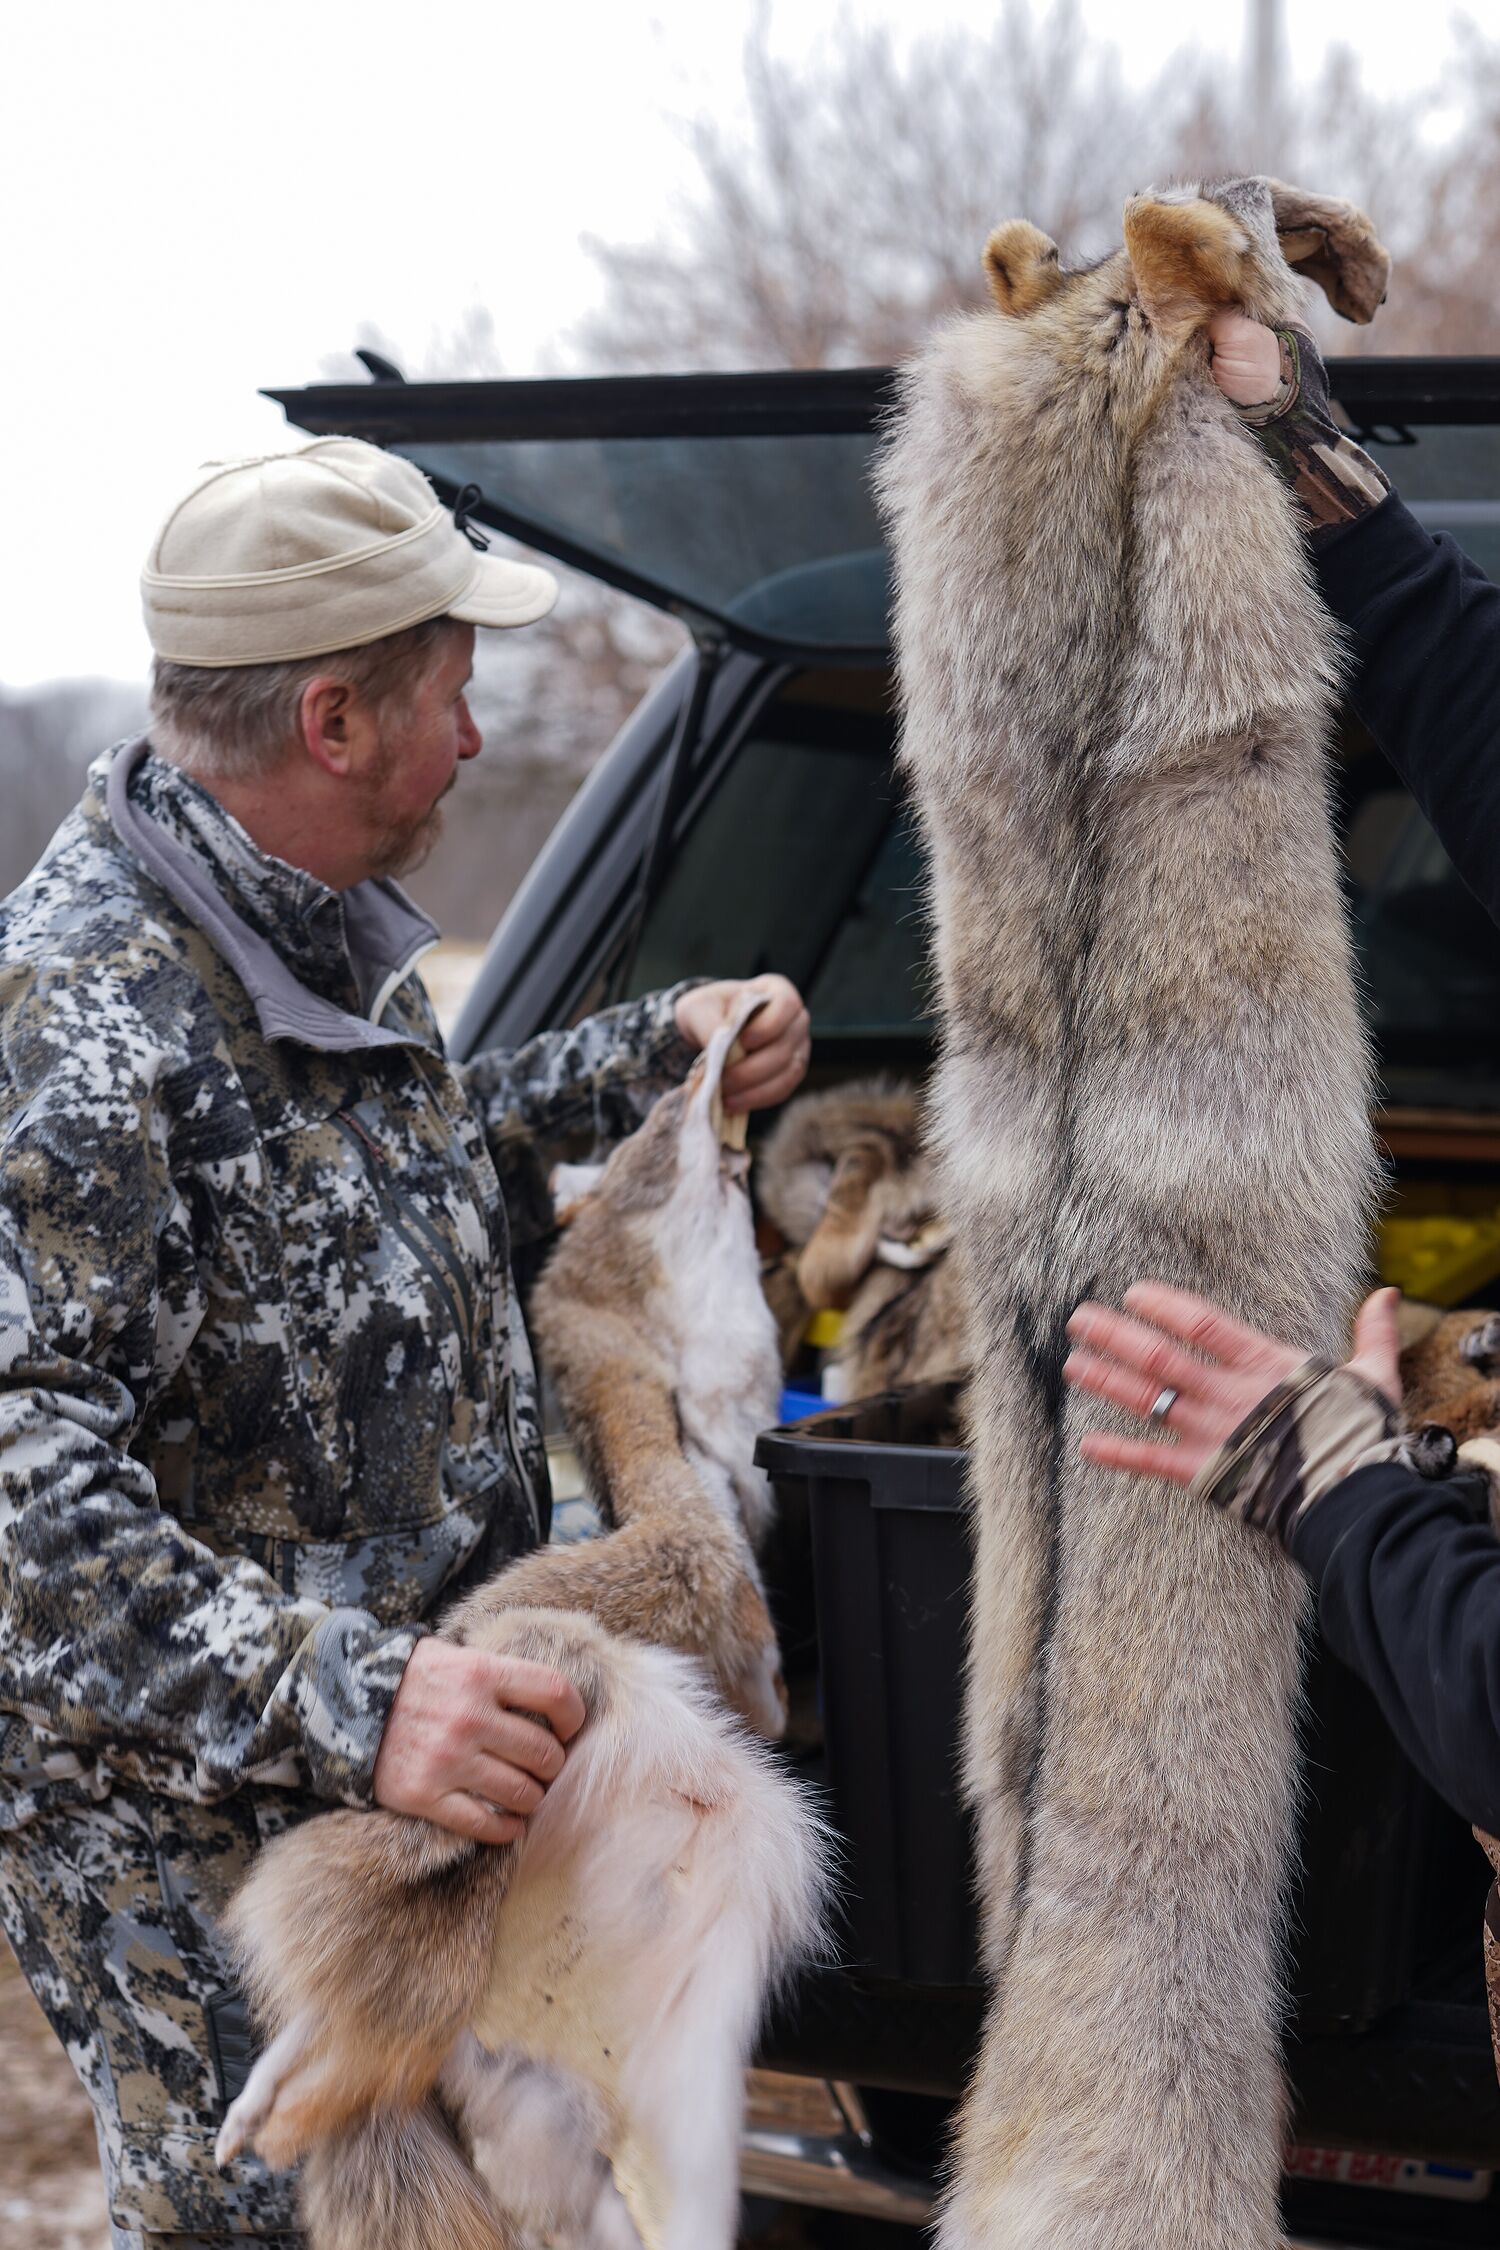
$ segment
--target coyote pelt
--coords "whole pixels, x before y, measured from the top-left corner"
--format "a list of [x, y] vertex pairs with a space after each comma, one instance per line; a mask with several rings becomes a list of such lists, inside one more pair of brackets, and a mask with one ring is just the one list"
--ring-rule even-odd
[[229, 1917], [256, 2020], [274, 2036], [224, 2123], [221, 2162], [250, 2146], [275, 2166], [304, 2156], [303, 2213], [312, 2250], [693, 2250], [731, 2250], [744, 2062], [769, 1986], [817, 1937], [823, 1881], [821, 1834], [796, 1790], [725, 1708], [731, 1702], [767, 1735], [781, 1731], [785, 1699], [751, 1544], [769, 1509], [742, 1425], [773, 1420], [778, 1373], [771, 1320], [761, 1298], [742, 1156], [723, 1148], [719, 1080], [742, 1013], [593, 1182], [537, 1307], [579, 1442], [618, 1528], [596, 1541], [527, 1557], [448, 1613], [439, 1630], [461, 1644], [545, 1664], [573, 1681], [587, 1715], [563, 1768], [516, 1844], [481, 1847], [419, 1820], [382, 1812], [330, 1812], [262, 1851]]
[[1410, 1432], [1404, 1447], [1409, 1464], [1429, 1478], [1476, 1472], [1483, 1478], [1491, 1527], [1500, 1534], [1500, 1311], [1469, 1307], [1451, 1312], [1409, 1301], [1400, 1307], [1403, 1341], [1400, 1365], [1404, 1416]]
[[611, 1537], [579, 1546], [540, 1550], [515, 1565], [499, 1582], [506, 1602], [585, 1609], [608, 1629], [703, 1657], [732, 1707], [769, 1738], [783, 1732], [787, 1702], [778, 1649], [755, 1561], [772, 1513], [768, 1480], [752, 1463], [756, 1435], [776, 1422], [781, 1374], [774, 1325], [760, 1289], [747, 1182], [750, 1158], [721, 1139], [720, 1054], [659, 1101], [640, 1130], [602, 1166], [568, 1168], [569, 1224], [534, 1293], [533, 1317], [541, 1353]]
[[938, 1215], [932, 1164], [922, 1140], [917, 1092], [899, 1080], [858, 1080], [798, 1098], [787, 1108], [759, 1154], [755, 1177], [760, 1205], [791, 1247], [801, 1324], [815, 1310], [836, 1309], [844, 1315], [841, 1339], [823, 1374], [824, 1397], [842, 1403], [900, 1386], [955, 1378], [963, 1373], [966, 1325], [949, 1232]]
[[1192, 1288], [1308, 1348], [1339, 1353], [1362, 1278], [1374, 1181], [1366, 1063], [1326, 807], [1323, 749], [1340, 667], [1285, 490], [1210, 378], [1204, 321], [1222, 303], [1283, 321], [1301, 294], [1281, 253], [1337, 273], [1345, 305], [1368, 318], [1384, 287], [1385, 259], [1361, 215], [1261, 180], [1143, 195], [1126, 207], [1124, 249], [1073, 273], [1038, 229], [1016, 221], [992, 235], [985, 257], [996, 310], [947, 325], [906, 374], [881, 488], [896, 553], [904, 757], [929, 847], [943, 1047], [930, 1105], [941, 1187], [971, 1301], [973, 1501], [978, 1539], [965, 1744], [993, 2000], [962, 2118], [942, 2237], [946, 2250], [1262, 2250], [1278, 2238], [1280, 1895], [1293, 1795], [1300, 1597], [1292, 1566], [1184, 1493], [1083, 1462], [1077, 1440], [1108, 1411], [1068, 1396], [1061, 1374], [1070, 1309], [1150, 1276]]

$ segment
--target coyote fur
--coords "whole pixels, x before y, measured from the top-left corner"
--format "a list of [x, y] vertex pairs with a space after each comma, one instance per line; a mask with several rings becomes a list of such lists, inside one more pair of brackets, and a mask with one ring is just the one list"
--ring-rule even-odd
[[1399, 1312], [1403, 1341], [1400, 1366], [1404, 1415], [1410, 1432], [1405, 1447], [1408, 1464], [1430, 1478], [1477, 1471], [1485, 1480], [1490, 1525], [1500, 1534], [1500, 1312], [1470, 1307], [1452, 1312], [1416, 1301], [1404, 1301]]
[[1065, 1324], [1075, 1303], [1153, 1276], [1193, 1289], [1311, 1350], [1340, 1356], [1364, 1266], [1374, 1182], [1366, 1061], [1327, 813], [1324, 753], [1340, 662], [1285, 489], [1210, 377], [1205, 321], [1222, 304], [1284, 323], [1301, 300], [1288, 258], [1309, 268], [1344, 313], [1370, 318], [1389, 264], [1361, 213], [1252, 178], [1140, 195], [1125, 208], [1123, 249], [1075, 272], [1034, 225], [1003, 225], [985, 249], [994, 310], [947, 324], [907, 372], [881, 484], [895, 551], [904, 759], [928, 841], [942, 1024], [929, 1121], [971, 1311], [971, 1494], [978, 1533], [965, 1740], [993, 2000], [961, 2119], [941, 2238], [947, 2250], [1261, 2250], [1278, 2239], [1280, 1894], [1292, 1807], [1301, 1601], [1292, 1566], [1192, 1497], [1082, 1461], [1077, 1440], [1102, 1412], [1064, 1388]]
[[314, 2250], [531, 2250], [728, 2250], [734, 2236], [744, 2063], [769, 1986], [816, 1938], [823, 1881], [820, 1834], [797, 1791], [725, 1710], [710, 1683], [767, 1735], [781, 1732], [785, 1698], [752, 1546], [770, 1510], [745, 1431], [774, 1421], [779, 1375], [771, 1317], [761, 1297], [742, 1153], [725, 1150], [719, 1078], [747, 1011], [717, 1032], [692, 1072], [597, 1175], [537, 1294], [538, 1333], [614, 1531], [596, 1542], [534, 1553], [456, 1607], [441, 1627], [449, 1639], [553, 1666], [576, 1685], [588, 1716], [521, 1840], [486, 1848], [404, 1815], [341, 1810], [316, 1818], [265, 1849], [231, 1908], [230, 1925], [258, 2020], [275, 2036], [225, 2120], [220, 2162], [251, 2146], [276, 2167], [304, 2156], [302, 2208]]
[[791, 1274], [779, 1277], [791, 1296], [784, 1320], [794, 1350], [814, 1310], [837, 1309], [845, 1315], [840, 1343], [823, 1372], [823, 1394], [831, 1403], [849, 1402], [898, 1386], [956, 1378], [965, 1372], [963, 1311], [947, 1229], [937, 1214], [931, 1162], [922, 1141], [916, 1091], [892, 1079], [859, 1080], [800, 1098], [789, 1105], [762, 1148], [756, 1168], [760, 1206], [792, 1247]]

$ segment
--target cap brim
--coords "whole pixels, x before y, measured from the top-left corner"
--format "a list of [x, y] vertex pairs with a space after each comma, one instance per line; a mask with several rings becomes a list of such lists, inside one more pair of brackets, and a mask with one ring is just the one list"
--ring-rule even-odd
[[447, 603], [447, 614], [459, 621], [490, 628], [518, 627], [537, 621], [553, 608], [559, 593], [558, 581], [545, 569], [486, 554], [476, 554], [474, 576], [459, 597]]

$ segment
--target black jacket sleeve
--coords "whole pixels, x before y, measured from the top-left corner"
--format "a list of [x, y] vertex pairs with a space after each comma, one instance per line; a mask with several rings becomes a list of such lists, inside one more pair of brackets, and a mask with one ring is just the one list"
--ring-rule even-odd
[[1427, 1481], [1399, 1463], [1383, 1462], [1356, 1470], [1305, 1511], [1292, 1537], [1291, 1552], [1316, 1588], [1320, 1626], [1332, 1650], [1369, 1685], [1397, 1739], [1418, 1769], [1470, 1823], [1500, 1833], [1500, 1545], [1487, 1522], [1474, 1520], [1483, 1485], [1471, 1475]]
[[1314, 549], [1314, 562], [1328, 606], [1349, 630], [1356, 667], [1351, 686], [1353, 706], [1423, 809], [1464, 880], [1493, 918], [1500, 922], [1500, 630], [1500, 591], [1446, 534], [1428, 534], [1394, 493], [1369, 513], [1328, 537]]

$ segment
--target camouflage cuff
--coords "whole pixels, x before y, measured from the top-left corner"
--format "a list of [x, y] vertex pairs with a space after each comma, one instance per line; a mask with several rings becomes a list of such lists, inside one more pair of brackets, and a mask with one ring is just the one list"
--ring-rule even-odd
[[274, 1739], [292, 1731], [276, 1723], [283, 1712], [292, 1716], [296, 1735], [285, 1746], [296, 1754], [299, 1776], [319, 1796], [348, 1806], [367, 1807], [373, 1802], [373, 1775], [382, 1735], [407, 1662], [422, 1628], [383, 1628], [364, 1610], [338, 1608], [325, 1617], [306, 1639], [278, 1683], [268, 1713], [266, 1731]]
[[1294, 332], [1289, 330], [1276, 331], [1280, 358], [1280, 373], [1276, 389], [1266, 401], [1255, 404], [1236, 406], [1240, 418], [1247, 426], [1258, 430], [1281, 419], [1295, 407], [1301, 395], [1301, 357]]
[[677, 1003], [685, 993], [713, 980], [703, 976], [692, 976], [652, 996], [646, 1005], [651, 1029], [646, 1050], [647, 1068], [643, 1074], [675, 1083], [686, 1077], [700, 1050], [677, 1029], [675, 1013]]
[[1192, 1480], [1191, 1492], [1274, 1537], [1289, 1551], [1295, 1528], [1309, 1507], [1358, 1468], [1397, 1456], [1402, 1443], [1398, 1414], [1387, 1398], [1346, 1367], [1311, 1358], [1263, 1398]]
[[1312, 338], [1299, 330], [1277, 330], [1282, 352], [1282, 380], [1271, 400], [1239, 411], [1241, 419], [1252, 429], [1288, 488], [1314, 547], [1380, 505], [1393, 488], [1381, 469], [1332, 419], [1326, 370]]

